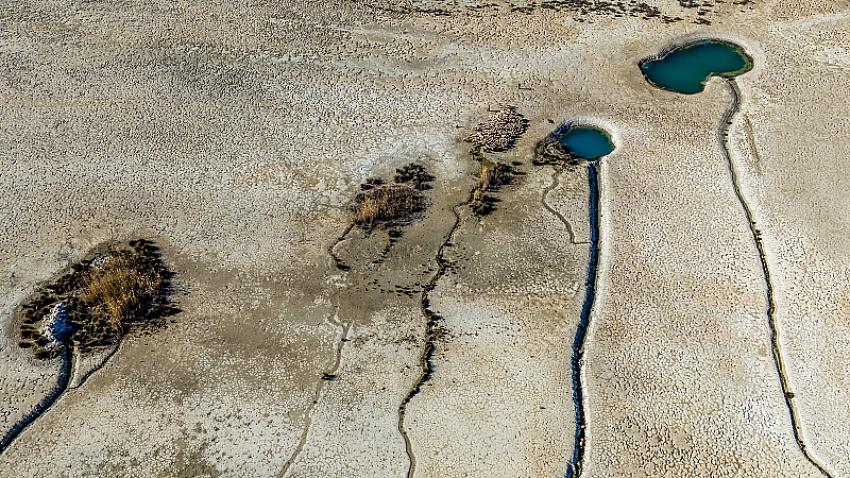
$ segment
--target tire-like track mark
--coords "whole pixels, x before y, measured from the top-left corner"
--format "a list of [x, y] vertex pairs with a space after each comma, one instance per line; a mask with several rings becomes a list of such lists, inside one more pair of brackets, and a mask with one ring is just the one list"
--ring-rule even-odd
[[75, 348], [74, 352], [77, 357], [74, 368], [71, 382], [70, 389], [76, 389], [82, 386], [92, 375], [101, 370], [118, 351], [123, 340], [119, 338], [110, 350], [103, 356], [98, 364], [94, 366], [80, 377], [78, 368], [80, 363], [78, 350]]
[[732, 79], [726, 79], [732, 99], [730, 106], [723, 116], [717, 130], [717, 139], [721, 146], [721, 150], [730, 174], [733, 188], [736, 196], [746, 218], [751, 235], [759, 256], [767, 301], [766, 315], [770, 331], [771, 348], [773, 361], [780, 380], [781, 391], [791, 420], [793, 435], [800, 450], [808, 461], [825, 477], [834, 478], [831, 473], [811, 455], [803, 438], [801, 425], [792, 392], [789, 389], [787, 374], [780, 346], [779, 332], [775, 317], [775, 306], [773, 286], [764, 245], [750, 206], [741, 190], [739, 178], [728, 145], [728, 134], [734, 116], [740, 111], [741, 93], [736, 81]]
[[5, 433], [0, 441], [0, 455], [2, 455], [8, 448], [20, 435], [25, 430], [53, 406], [65, 393], [68, 389], [72, 377], [74, 357], [74, 353], [71, 346], [63, 346], [59, 373], [56, 384], [38, 404], [28, 413], [20, 419]]
[[761, 174], [762, 170], [761, 158], [755, 140], [752, 122], [749, 115], [744, 115], [747, 139], [750, 150], [753, 156], [754, 163], [757, 169]]
[[562, 167], [555, 165], [554, 170], [551, 176], [551, 184], [543, 190], [541, 201], [543, 207], [549, 212], [558, 218], [560, 222], [564, 225], [569, 235], [570, 243], [574, 245], [583, 245], [590, 243], [587, 241], [577, 241], [574, 231], [570, 222], [559, 212], [548, 204], [547, 197], [550, 192], [559, 186], [559, 179], [563, 171]]
[[285, 477], [302, 452], [307, 440], [312, 423], [312, 414], [319, 401], [326, 386], [329, 382], [334, 380], [341, 364], [341, 358], [345, 344], [348, 340], [348, 336], [352, 327], [351, 322], [341, 322], [338, 317], [338, 309], [337, 312], [329, 321], [339, 328], [339, 337], [336, 344], [334, 361], [317, 383], [314, 389], [311, 401], [306, 411], [305, 425], [303, 429], [296, 448], [286, 462], [281, 470], [277, 475], [278, 478]]
[[445, 274], [449, 266], [444, 257], [444, 250], [451, 245], [462, 222], [460, 210], [470, 205], [473, 201], [475, 188], [473, 189], [465, 201], [456, 205], [452, 209], [454, 217], [454, 223], [437, 250], [435, 259], [438, 269], [424, 287], [420, 299], [420, 308], [423, 315], [427, 319], [426, 325], [425, 344], [420, 360], [420, 375], [398, 408], [398, 429], [403, 438], [409, 462], [407, 478], [413, 478], [416, 470], [416, 460], [410, 439], [405, 427], [405, 419], [407, 406], [421, 390], [422, 386], [429, 381], [433, 373], [433, 356], [436, 348], [435, 341], [438, 331], [439, 315], [430, 309], [430, 295], [439, 281]]
[[327, 252], [332, 259], [336, 268], [340, 271], [344, 272], [350, 270], [350, 267], [346, 265], [342, 259], [336, 254], [336, 247], [345, 240], [351, 232], [355, 226], [354, 221], [348, 225], [340, 236], [328, 247]]
[[566, 473], [566, 478], [578, 478], [582, 475], [586, 436], [585, 396], [582, 378], [585, 346], [586, 338], [596, 297], [599, 259], [600, 213], [599, 165], [597, 160], [588, 163], [588, 175], [589, 197], [588, 202], [590, 234], [588, 264], [585, 285], [585, 297], [581, 309], [580, 318], [574, 338], [571, 362], [572, 382], [572, 395], [575, 411], [575, 420], [576, 428], [573, 455]]

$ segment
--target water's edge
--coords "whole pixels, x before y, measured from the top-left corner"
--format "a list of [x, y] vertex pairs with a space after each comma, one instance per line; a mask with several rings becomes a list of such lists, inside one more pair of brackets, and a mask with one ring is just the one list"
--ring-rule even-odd
[[745, 64], [739, 70], [723, 72], [710, 71], [702, 82], [703, 88], [713, 75], [726, 80], [732, 79], [751, 70], [754, 65], [754, 61], [751, 55], [738, 45], [730, 41], [714, 38], [704, 38], [693, 40], [683, 43], [671, 45], [665, 48], [656, 54], [645, 58], [638, 62], [638, 67], [646, 81], [652, 86], [665, 91], [683, 94], [698, 94], [702, 92], [688, 93], [674, 90], [666, 87], [656, 82], [645, 73], [645, 66], [656, 62], [662, 61], [671, 54], [677, 51], [698, 46], [705, 43], [716, 43], [733, 46], [741, 55]]

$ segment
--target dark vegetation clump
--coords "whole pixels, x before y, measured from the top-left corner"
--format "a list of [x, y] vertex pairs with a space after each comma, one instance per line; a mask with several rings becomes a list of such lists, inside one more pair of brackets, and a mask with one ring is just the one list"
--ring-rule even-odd
[[371, 177], [366, 179], [364, 183], [360, 185], [361, 190], [370, 190], [380, 186], [384, 184], [384, 180], [380, 178], [375, 177]]
[[371, 228], [380, 223], [402, 222], [407, 221], [416, 213], [422, 210], [422, 199], [417, 190], [407, 185], [390, 184], [372, 188], [358, 194], [352, 207], [354, 214], [354, 222], [359, 225]]
[[401, 168], [397, 169], [394, 178], [394, 182], [398, 184], [409, 184], [419, 190], [427, 190], [432, 188], [430, 183], [434, 181], [434, 176], [430, 174], [424, 166], [420, 164], [412, 163]]
[[479, 216], [484, 216], [489, 214], [494, 211], [499, 200], [494, 194], [513, 182], [515, 177], [519, 172], [511, 165], [499, 162], [495, 162], [483, 157], [479, 157], [479, 168], [476, 174], [476, 182], [472, 194], [470, 205], [473, 212]]
[[[361, 192], [356, 195], [351, 208], [354, 216], [354, 223], [362, 227], [370, 230], [379, 225], [392, 229], [409, 222], [425, 211], [427, 204], [422, 191], [430, 189], [434, 177], [428, 173], [426, 168], [420, 164], [412, 163], [396, 170], [393, 183], [387, 185], [381, 178], [370, 178], [361, 187]], [[394, 234], [401, 234], [400, 230], [394, 229]]]
[[552, 165], [557, 167], [572, 166], [576, 166], [580, 164], [581, 160], [572, 155], [560, 142], [560, 136], [557, 132], [539, 141], [535, 148], [535, 157], [532, 164], [539, 166], [544, 165]]
[[[648, 21], [661, 21], [665, 23], [673, 23], [684, 20], [683, 18], [666, 14], [658, 7], [650, 4], [657, 3], [637, 0], [533, 0], [522, 2], [507, 2], [510, 12], [529, 15], [544, 10], [552, 11], [571, 16], [577, 22], [593, 21], [602, 18], [641, 18]], [[383, 1], [350, 0], [386, 13], [408, 15], [452, 16], [470, 16], [479, 17], [504, 11], [504, 5], [497, 2], [488, 1], [430, 0], [405, 0]], [[726, 0], [678, 0], [681, 6], [698, 5], [706, 11], [714, 4], [723, 4]], [[736, 0], [732, 4], [744, 4], [739, 2], [749, 2], [753, 0]]]
[[83, 260], [70, 266], [57, 277], [40, 288], [19, 307], [17, 322], [19, 326], [19, 345], [24, 348], [31, 348], [36, 358], [45, 359], [54, 356], [62, 347], [73, 345], [82, 353], [114, 344], [132, 330], [147, 330], [164, 325], [164, 319], [178, 310], [171, 306], [172, 274], [166, 269], [156, 245], [150, 241], [138, 240], [125, 243], [111, 243], [97, 248]]
[[508, 107], [491, 115], [489, 119], [477, 125], [472, 133], [465, 140], [473, 145], [473, 149], [488, 152], [504, 152], [510, 150], [516, 142], [525, 132], [529, 124], [528, 120], [513, 107]]

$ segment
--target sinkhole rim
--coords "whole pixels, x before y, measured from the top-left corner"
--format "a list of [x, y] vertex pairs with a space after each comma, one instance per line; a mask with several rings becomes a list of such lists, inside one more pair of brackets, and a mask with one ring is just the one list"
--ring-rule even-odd
[[[704, 92], [706, 84], [714, 77], [730, 79], [752, 72], [756, 67], [757, 63], [754, 58], [758, 55], [753, 52], [751, 47], [747, 46], [747, 41], [723, 35], [711, 36], [686, 37], [667, 45], [657, 53], [643, 58], [636, 63], [644, 80], [655, 88], [669, 92], [687, 95], [696, 95]], [[703, 44], [718, 44], [732, 47], [744, 60], [744, 66], [737, 70], [726, 72], [710, 71], [700, 83], [702, 87], [699, 91], [691, 93], [668, 88], [655, 82], [646, 74], [645, 65], [662, 61], [667, 57], [675, 52], [696, 47]]]

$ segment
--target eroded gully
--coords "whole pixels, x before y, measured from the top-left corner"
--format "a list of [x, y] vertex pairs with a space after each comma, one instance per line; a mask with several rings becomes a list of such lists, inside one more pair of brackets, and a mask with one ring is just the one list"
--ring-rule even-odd
[[350, 322], [343, 322], [338, 319], [338, 309], [329, 321], [339, 329], [338, 336], [334, 349], [334, 359], [330, 367], [326, 370], [314, 388], [310, 403], [305, 411], [305, 423], [295, 449], [285, 463], [281, 470], [276, 476], [279, 478], [285, 477], [302, 452], [306, 443], [312, 423], [312, 415], [314, 410], [318, 404], [327, 384], [336, 379], [336, 375], [340, 367], [343, 350], [352, 326]]
[[423, 385], [429, 381], [433, 373], [433, 356], [436, 349], [436, 341], [440, 316], [430, 309], [430, 295], [449, 268], [449, 264], [444, 257], [445, 250], [452, 245], [456, 234], [462, 223], [460, 210], [470, 205], [473, 200], [474, 188], [465, 201], [456, 205], [452, 208], [454, 223], [436, 251], [435, 260], [438, 268], [424, 287], [420, 299], [420, 307], [422, 314], [426, 319], [425, 343], [420, 358], [420, 372], [419, 376], [403, 400], [398, 410], [398, 429], [403, 438], [409, 462], [407, 478], [413, 478], [416, 470], [416, 457], [405, 426], [405, 419], [407, 407], [410, 403], [420, 392]]
[[717, 130], [717, 139], [721, 146], [721, 151], [729, 171], [733, 188], [738, 201], [744, 213], [750, 232], [751, 236], [759, 257], [764, 285], [767, 305], [766, 313], [770, 334], [772, 357], [780, 382], [781, 391], [791, 420], [793, 436], [800, 450], [808, 461], [825, 477], [833, 478], [832, 474], [810, 453], [804, 440], [797, 410], [793, 395], [789, 388], [786, 368], [781, 350], [779, 332], [775, 317], [775, 309], [774, 290], [764, 245], [751, 208], [741, 189], [739, 177], [728, 144], [728, 135], [734, 116], [740, 111], [741, 99], [741, 93], [737, 83], [733, 78], [726, 80], [732, 98], [732, 102], [722, 118]]
[[0, 455], [2, 455], [15, 440], [19, 437], [21, 433], [31, 425], [54, 405], [67, 391], [71, 382], [73, 372], [74, 354], [71, 346], [63, 346], [60, 361], [60, 368], [56, 384], [40, 402], [29, 412], [16, 422], [0, 439]]
[[[587, 335], [596, 298], [598, 275], [600, 227], [599, 223], [600, 217], [599, 205], [600, 201], [599, 177], [600, 171], [599, 161], [590, 161], [587, 167], [589, 194], [588, 200], [589, 242], [583, 243], [589, 245], [589, 255], [585, 283], [585, 295], [572, 347], [571, 365], [572, 385], [572, 396], [575, 413], [575, 429], [573, 453], [566, 474], [566, 478], [577, 478], [581, 476], [584, 464], [587, 425], [585, 411], [585, 404], [586, 398], [582, 379], [584, 364], [584, 355]], [[573, 238], [573, 244], [579, 244]], [[544, 206], [546, 205], [544, 192]], [[554, 214], [560, 218], [561, 214]]]

